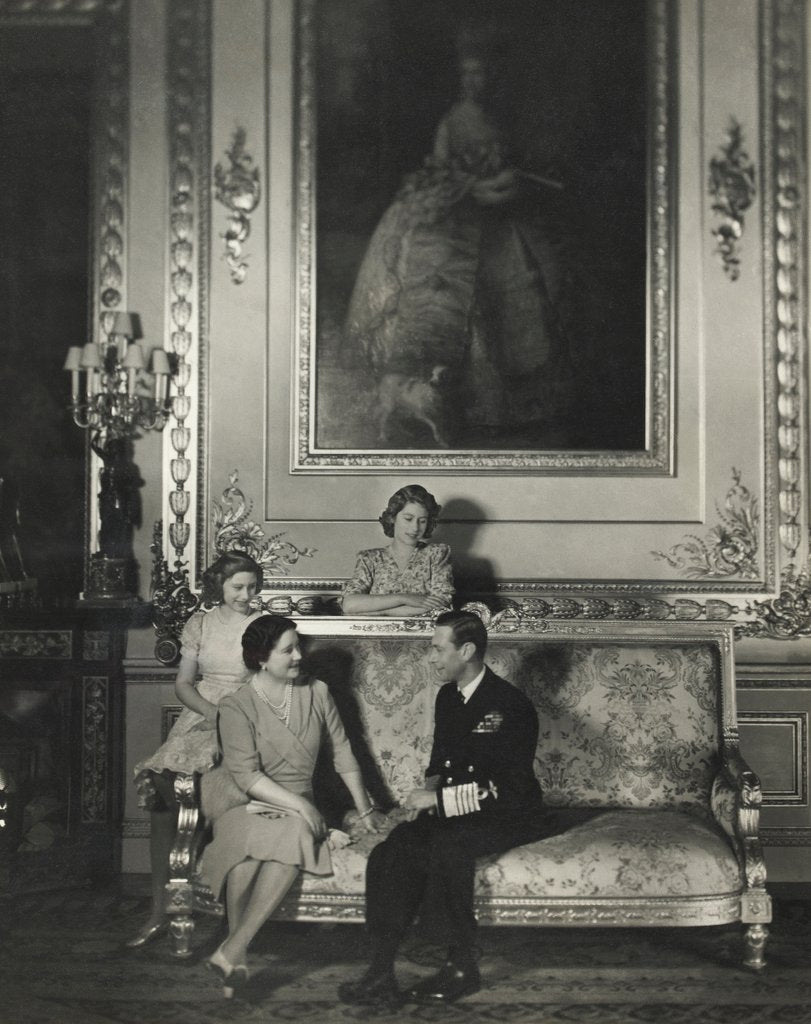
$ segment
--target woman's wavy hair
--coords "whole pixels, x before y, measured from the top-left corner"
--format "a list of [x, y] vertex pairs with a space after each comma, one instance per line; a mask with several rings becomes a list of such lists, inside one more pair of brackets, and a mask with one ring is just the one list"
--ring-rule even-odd
[[381, 514], [378, 520], [381, 524], [386, 537], [394, 537], [394, 522], [397, 515], [408, 503], [412, 502], [422, 505], [427, 512], [428, 520], [424, 536], [429, 538], [435, 529], [442, 506], [438, 504], [434, 496], [422, 486], [417, 484], [412, 484], [399, 489], [389, 499], [387, 507]]
[[223, 599], [223, 586], [226, 580], [241, 572], [248, 572], [255, 574], [257, 585], [257, 591], [261, 589], [263, 581], [263, 571], [260, 565], [248, 554], [239, 550], [229, 550], [220, 555], [202, 574], [202, 601], [204, 605], [220, 604]]
[[256, 672], [260, 671], [261, 665], [266, 662], [279, 640], [287, 631], [296, 629], [296, 623], [285, 617], [272, 614], [265, 614], [251, 621], [246, 628], [242, 637], [243, 660], [246, 667], [250, 670]]

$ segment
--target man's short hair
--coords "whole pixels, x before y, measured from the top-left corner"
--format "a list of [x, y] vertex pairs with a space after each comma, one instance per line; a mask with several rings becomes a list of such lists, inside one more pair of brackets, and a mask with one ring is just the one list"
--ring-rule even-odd
[[478, 657], [483, 659], [487, 645], [487, 632], [481, 619], [475, 613], [463, 611], [448, 611], [439, 615], [435, 621], [436, 627], [447, 626], [451, 629], [453, 643], [457, 648], [468, 642], [473, 643]]

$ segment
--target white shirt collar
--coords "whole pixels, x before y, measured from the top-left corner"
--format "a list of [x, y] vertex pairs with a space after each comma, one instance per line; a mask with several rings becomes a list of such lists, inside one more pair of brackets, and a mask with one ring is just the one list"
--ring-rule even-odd
[[484, 676], [486, 668], [484, 666], [479, 674], [471, 681], [459, 689], [465, 703], [467, 703], [481, 682]]

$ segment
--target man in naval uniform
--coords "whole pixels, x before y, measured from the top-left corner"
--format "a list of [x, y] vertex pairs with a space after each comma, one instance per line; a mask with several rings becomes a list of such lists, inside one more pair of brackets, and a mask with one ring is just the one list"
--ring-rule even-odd
[[[372, 953], [371, 965], [358, 981], [341, 984], [338, 996], [347, 1003], [397, 1006], [404, 998], [421, 1003], [446, 1004], [478, 990], [481, 981], [475, 955], [474, 875], [476, 858], [503, 852], [546, 835], [541, 790], [533, 770], [539, 724], [534, 706], [518, 689], [483, 665], [487, 636], [482, 620], [473, 613], [452, 611], [438, 616], [428, 661], [443, 684], [436, 697], [433, 745], [424, 788], [413, 790], [404, 802], [417, 816], [399, 826], [370, 854], [366, 874], [366, 919]], [[394, 975], [394, 960], [399, 945], [426, 897], [433, 916], [444, 926], [449, 944], [447, 961], [438, 973], [401, 994]]]

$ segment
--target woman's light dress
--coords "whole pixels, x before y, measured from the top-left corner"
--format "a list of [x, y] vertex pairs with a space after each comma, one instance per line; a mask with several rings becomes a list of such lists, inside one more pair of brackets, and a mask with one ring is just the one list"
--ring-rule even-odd
[[[208, 612], [195, 612], [186, 623], [181, 636], [181, 655], [195, 659], [202, 677], [195, 688], [202, 697], [216, 705], [226, 696], [235, 692], [242, 686], [250, 673], [244, 666], [241, 641], [246, 627], [260, 612], [245, 616], [225, 618], [219, 606]], [[216, 729], [203, 716], [188, 708], [183, 709], [165, 741], [152, 756], [135, 765], [134, 771], [140, 806], [150, 808], [155, 798], [155, 790], [149, 772], [159, 773], [165, 770], [185, 773], [204, 772], [213, 767], [218, 755]]]
[[[335, 769], [340, 774], [359, 772], [358, 767], [333, 700], [324, 682], [301, 680], [293, 685], [289, 724], [285, 724], [258, 696], [250, 684], [243, 686], [237, 694], [225, 698], [219, 707], [219, 724], [224, 763], [240, 789], [245, 793], [259, 780], [267, 776], [290, 792], [301, 795], [312, 802], [312, 779], [318, 753], [323, 737], [328, 735]], [[231, 808], [214, 822], [214, 839], [206, 848], [202, 863], [202, 873], [214, 893], [220, 896], [228, 871], [247, 858], [296, 865], [306, 872], [325, 876], [333, 871], [327, 842], [317, 843], [303, 818], [294, 812], [273, 817], [249, 812], [243, 805]]]
[[448, 545], [440, 543], [430, 544], [420, 543], [414, 550], [405, 567], [401, 568], [393, 557], [390, 546], [362, 550], [358, 553], [352, 578], [344, 585], [343, 594], [375, 594], [380, 595], [417, 593], [445, 598], [450, 608], [454, 588], [450, 550]]

